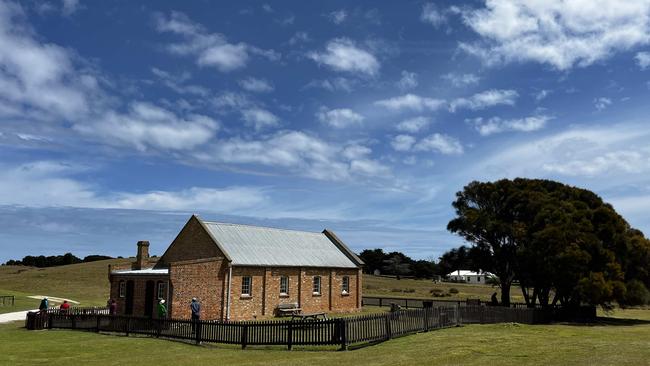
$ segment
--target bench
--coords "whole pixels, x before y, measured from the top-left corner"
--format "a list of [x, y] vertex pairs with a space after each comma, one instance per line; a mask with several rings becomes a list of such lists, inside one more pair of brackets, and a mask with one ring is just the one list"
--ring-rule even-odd
[[297, 303], [283, 303], [278, 305], [276, 309], [278, 317], [279, 316], [292, 316], [296, 315], [301, 314], [302, 310], [298, 305]]
[[314, 312], [316, 313], [298, 314], [292, 314], [292, 316], [291, 320], [315, 321], [318, 320], [327, 320], [328, 318], [326, 313], [324, 312]]

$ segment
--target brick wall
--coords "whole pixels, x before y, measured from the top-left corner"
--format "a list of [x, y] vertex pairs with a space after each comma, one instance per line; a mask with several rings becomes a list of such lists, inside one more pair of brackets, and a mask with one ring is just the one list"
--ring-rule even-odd
[[[123, 281], [126, 287], [127, 281], [133, 281], [134, 286], [133, 293], [133, 311], [132, 315], [137, 316], [145, 316], [146, 292], [146, 286], [148, 281], [152, 281], [154, 285], [151, 301], [152, 307], [152, 316], [157, 317], [157, 311], [156, 306], [158, 302], [158, 282], [169, 283], [169, 276], [144, 276], [122, 275], [111, 275], [111, 281], [110, 298], [116, 300], [118, 314], [125, 314], [126, 306], [126, 297], [119, 297], [119, 284]], [[167, 284], [166, 289], [165, 300], [169, 303], [169, 287]]]
[[224, 258], [210, 258], [192, 261], [176, 262], [170, 266], [171, 298], [169, 313], [170, 317], [183, 319], [191, 317], [190, 304], [192, 298], [196, 297], [201, 304], [201, 318], [208, 320], [222, 319], [226, 315], [222, 312], [225, 308], [225, 292], [228, 266]]
[[221, 252], [210, 236], [206, 231], [200, 221], [194, 216], [192, 216], [165, 252], [156, 265], [156, 268], [166, 268], [170, 263], [182, 261], [219, 257], [226, 257]]
[[[361, 288], [357, 280], [360, 271], [355, 269], [304, 268], [285, 267], [233, 267], [230, 320], [247, 320], [273, 317], [279, 303], [298, 303], [304, 313], [321, 312], [354, 312], [360, 309]], [[251, 296], [242, 296], [242, 280], [243, 276], [250, 276], [252, 280], [252, 287]], [[289, 278], [289, 292], [286, 296], [280, 294], [280, 279], [283, 275]], [[313, 294], [313, 276], [321, 276], [321, 294]], [[341, 288], [343, 276], [348, 276], [350, 290], [348, 294], [342, 294]]]

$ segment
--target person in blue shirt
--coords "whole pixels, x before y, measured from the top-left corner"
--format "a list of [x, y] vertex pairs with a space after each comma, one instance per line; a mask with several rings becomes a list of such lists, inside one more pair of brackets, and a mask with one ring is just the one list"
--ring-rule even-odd
[[39, 311], [47, 311], [47, 310], [49, 306], [48, 298], [46, 297], [44, 297], [41, 301], [40, 305], [39, 306]]
[[194, 332], [196, 328], [196, 322], [200, 321], [201, 309], [201, 305], [195, 297], [193, 297], [190, 306], [191, 310], [192, 330], [192, 332]]

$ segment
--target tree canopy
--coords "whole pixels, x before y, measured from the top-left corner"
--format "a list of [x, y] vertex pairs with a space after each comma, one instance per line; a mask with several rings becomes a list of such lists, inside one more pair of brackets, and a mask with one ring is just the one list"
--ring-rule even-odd
[[637, 293], [643, 292], [639, 285], [649, 287], [650, 242], [641, 232], [632, 228], [612, 207], [591, 191], [548, 180], [518, 178], [493, 182], [472, 182], [457, 194], [453, 205], [457, 216], [448, 223], [448, 230], [461, 236], [471, 243], [471, 262], [474, 267], [494, 273], [499, 277], [502, 290], [502, 303], [508, 306], [512, 281], [518, 280], [525, 300], [530, 305], [538, 303], [545, 307], [551, 304], [577, 305], [582, 303], [606, 305], [614, 301], [621, 303], [629, 302], [625, 292], [631, 283]]

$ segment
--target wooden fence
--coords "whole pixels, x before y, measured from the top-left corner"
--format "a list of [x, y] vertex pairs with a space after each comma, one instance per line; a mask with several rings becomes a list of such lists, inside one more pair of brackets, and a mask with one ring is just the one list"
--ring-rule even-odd
[[[437, 299], [413, 298], [381, 297], [377, 296], [362, 296], [362, 306], [377, 306], [381, 307], [386, 306], [391, 306], [391, 304], [395, 304], [407, 309], [412, 308], [419, 308], [435, 306], [456, 306], [460, 307], [480, 305], [480, 304], [489, 305], [489, 302], [482, 301], [478, 299], [454, 300]], [[510, 308], [528, 308], [527, 304], [523, 303], [511, 303]], [[540, 304], [536, 304], [535, 308], [541, 308]]]
[[0, 306], [15, 306], [15, 296], [11, 295], [2, 295], [4, 296], [0, 296]]
[[242, 349], [252, 345], [282, 345], [290, 349], [294, 346], [337, 346], [342, 350], [351, 345], [359, 345], [380, 342], [413, 333], [477, 323], [517, 322], [531, 324], [549, 320], [540, 309], [509, 308], [481, 306], [438, 306], [415, 309], [406, 309], [390, 312], [314, 321], [300, 320], [296, 321], [278, 320], [233, 322], [219, 321], [194, 321], [181, 319], [159, 319], [108, 315], [100, 313], [70, 313], [50, 312], [28, 313], [26, 324], [27, 329], [72, 329], [143, 335], [203, 342], [241, 345]]

